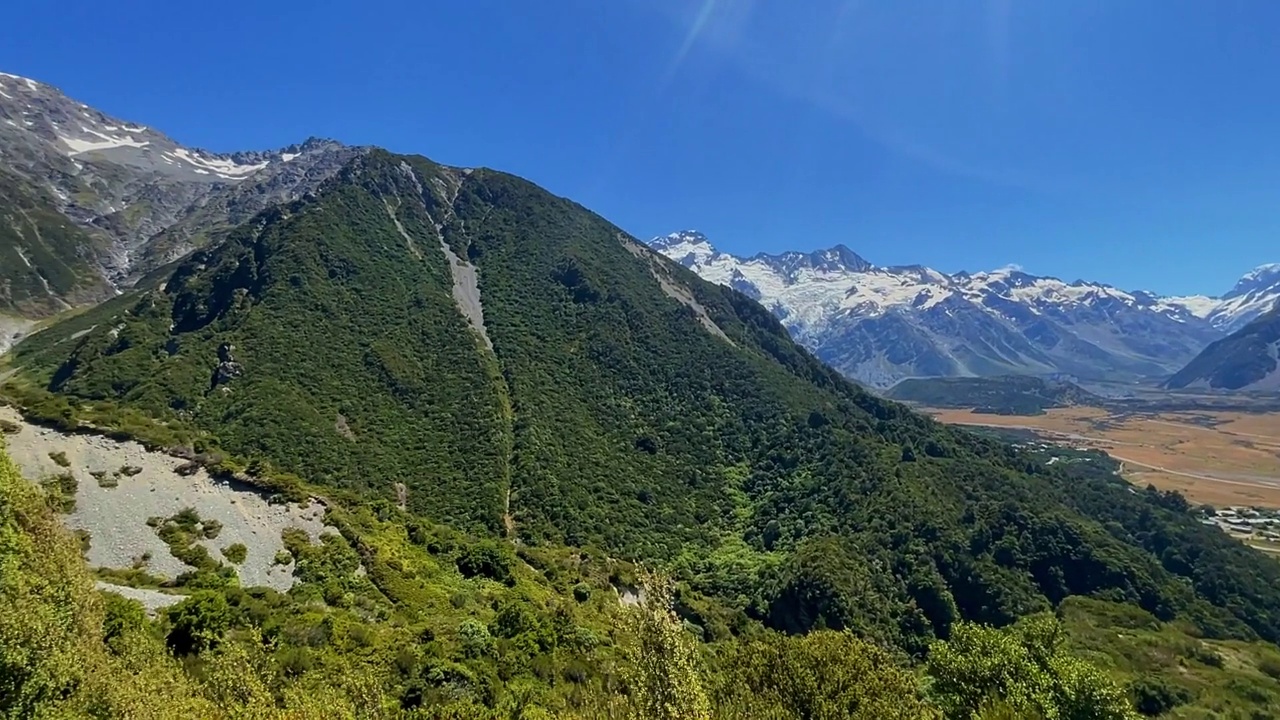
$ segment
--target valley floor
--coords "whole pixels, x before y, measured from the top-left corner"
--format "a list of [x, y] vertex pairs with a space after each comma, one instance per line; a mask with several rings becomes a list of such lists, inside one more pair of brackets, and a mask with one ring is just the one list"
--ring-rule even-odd
[[1053, 409], [1040, 416], [1005, 416], [975, 413], [965, 410], [927, 409], [935, 418], [946, 423], [1029, 430], [1051, 441], [1103, 450], [1121, 463], [1123, 475], [1136, 485], [1181, 491], [1192, 503], [1207, 503], [1216, 507], [1245, 506], [1280, 508], [1280, 413], [1257, 414], [1217, 411], [1142, 413], [1118, 413], [1098, 408], [1079, 407]]

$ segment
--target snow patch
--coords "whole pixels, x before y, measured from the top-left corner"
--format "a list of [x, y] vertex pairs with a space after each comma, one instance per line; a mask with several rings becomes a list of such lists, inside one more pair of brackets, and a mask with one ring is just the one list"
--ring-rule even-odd
[[202, 153], [190, 151], [184, 148], [177, 148], [172, 152], [178, 158], [197, 168], [196, 173], [204, 169], [205, 174], [212, 173], [224, 178], [233, 179], [240, 179], [246, 176], [266, 167], [269, 162], [264, 162], [256, 164], [242, 164]]
[[288, 162], [300, 156], [300, 153], [281, 153], [281, 162]]
[[1198, 318], [1207, 318], [1222, 304], [1220, 300], [1201, 295], [1163, 298], [1157, 302], [1156, 307], [1171, 310], [1181, 309]]
[[89, 135], [98, 139], [72, 138], [61, 135], [57, 136], [69, 149], [72, 156], [98, 150], [106, 150], [116, 148], [129, 147], [140, 148], [148, 146], [149, 142], [136, 140], [123, 136], [113, 136], [85, 128], [81, 128]]

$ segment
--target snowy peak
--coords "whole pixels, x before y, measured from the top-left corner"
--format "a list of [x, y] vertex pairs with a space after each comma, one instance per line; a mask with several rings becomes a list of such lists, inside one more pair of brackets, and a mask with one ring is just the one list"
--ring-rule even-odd
[[1228, 332], [1239, 330], [1266, 313], [1277, 307], [1280, 302], [1280, 263], [1273, 263], [1259, 266], [1244, 275], [1231, 290], [1212, 306], [1206, 317], [1218, 327]]
[[864, 272], [873, 269], [872, 265], [842, 244], [830, 248], [806, 253], [793, 251], [773, 255], [761, 253], [754, 256], [749, 260], [768, 264], [789, 275], [805, 270], [811, 270], [828, 273], [849, 272]]
[[1245, 274], [1237, 283], [1230, 292], [1225, 295], [1224, 300], [1252, 294], [1274, 292], [1280, 289], [1280, 263], [1271, 263], [1262, 265]]
[[705, 235], [696, 231], [688, 230], [671, 233], [666, 236], [653, 239], [650, 243], [651, 247], [662, 254], [687, 267], [694, 267], [720, 255], [719, 251], [710, 244]]
[[0, 96], [8, 96], [5, 92], [6, 89], [10, 91], [24, 87], [29, 91], [34, 92], [38, 92], [41, 88], [42, 84], [32, 79], [8, 73], [0, 72]]

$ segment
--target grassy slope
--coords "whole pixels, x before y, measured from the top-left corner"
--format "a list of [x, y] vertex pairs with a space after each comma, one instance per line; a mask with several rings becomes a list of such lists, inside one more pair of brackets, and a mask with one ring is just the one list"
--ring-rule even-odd
[[1222, 641], [1203, 639], [1187, 625], [1162, 623], [1149, 614], [1128, 606], [1075, 597], [1063, 606], [1061, 614], [1073, 653], [1110, 671], [1115, 678], [1124, 684], [1167, 684], [1184, 692], [1181, 702], [1161, 717], [1203, 720], [1210, 718], [1250, 719], [1280, 715], [1280, 653], [1274, 645], [1258, 642]]
[[[352, 164], [317, 197], [265, 212], [222, 244], [179, 263], [166, 287], [121, 297], [33, 336], [13, 352], [29, 409], [65, 424], [84, 418], [144, 434], [157, 432], [141, 413], [166, 422], [152, 439], [257, 458], [367, 501], [393, 502], [396, 482], [404, 483], [411, 512], [472, 531], [498, 533], [509, 501], [516, 535], [527, 544], [590, 546], [644, 560], [674, 560], [688, 589], [683, 610], [712, 637], [724, 637], [751, 615], [783, 628], [850, 627], [916, 652], [961, 617], [1002, 624], [1076, 594], [1102, 593], [1168, 617], [1191, 617], [1221, 635], [1280, 637], [1280, 568], [1262, 558], [1234, 555], [1191, 518], [1162, 510], [1161, 499], [1133, 495], [1103, 479], [1069, 480], [1009, 447], [943, 426], [867, 394], [796, 346], [769, 312], [738, 293], [706, 283], [668, 262], [634, 257], [607, 221], [515, 177], [486, 170], [463, 172], [376, 152]], [[477, 264], [492, 354], [477, 340], [450, 298], [450, 274], [433, 228], [438, 222], [455, 253]], [[1084, 487], [1104, 505], [1179, 531], [1196, 552], [1175, 558], [1144, 542], [1152, 528], [1120, 533], [1082, 516], [1073, 503]], [[691, 295], [726, 338], [709, 333], [692, 309], [663, 293], [650, 264]], [[219, 345], [231, 343], [244, 375], [213, 387]], [[386, 208], [391, 207], [413, 242], [402, 237]]]

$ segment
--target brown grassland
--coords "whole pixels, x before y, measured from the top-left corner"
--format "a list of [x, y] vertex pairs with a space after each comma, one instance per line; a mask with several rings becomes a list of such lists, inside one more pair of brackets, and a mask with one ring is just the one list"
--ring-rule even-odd
[[1241, 505], [1280, 508], [1280, 413], [1265, 414], [1216, 411], [1140, 413], [1114, 413], [1097, 407], [1054, 408], [1039, 416], [1008, 416], [976, 414], [966, 410], [927, 409], [936, 419], [948, 423], [1028, 429], [1051, 441], [1104, 450], [1122, 464], [1124, 477], [1138, 485], [1180, 490], [1190, 501], [1218, 506]]

